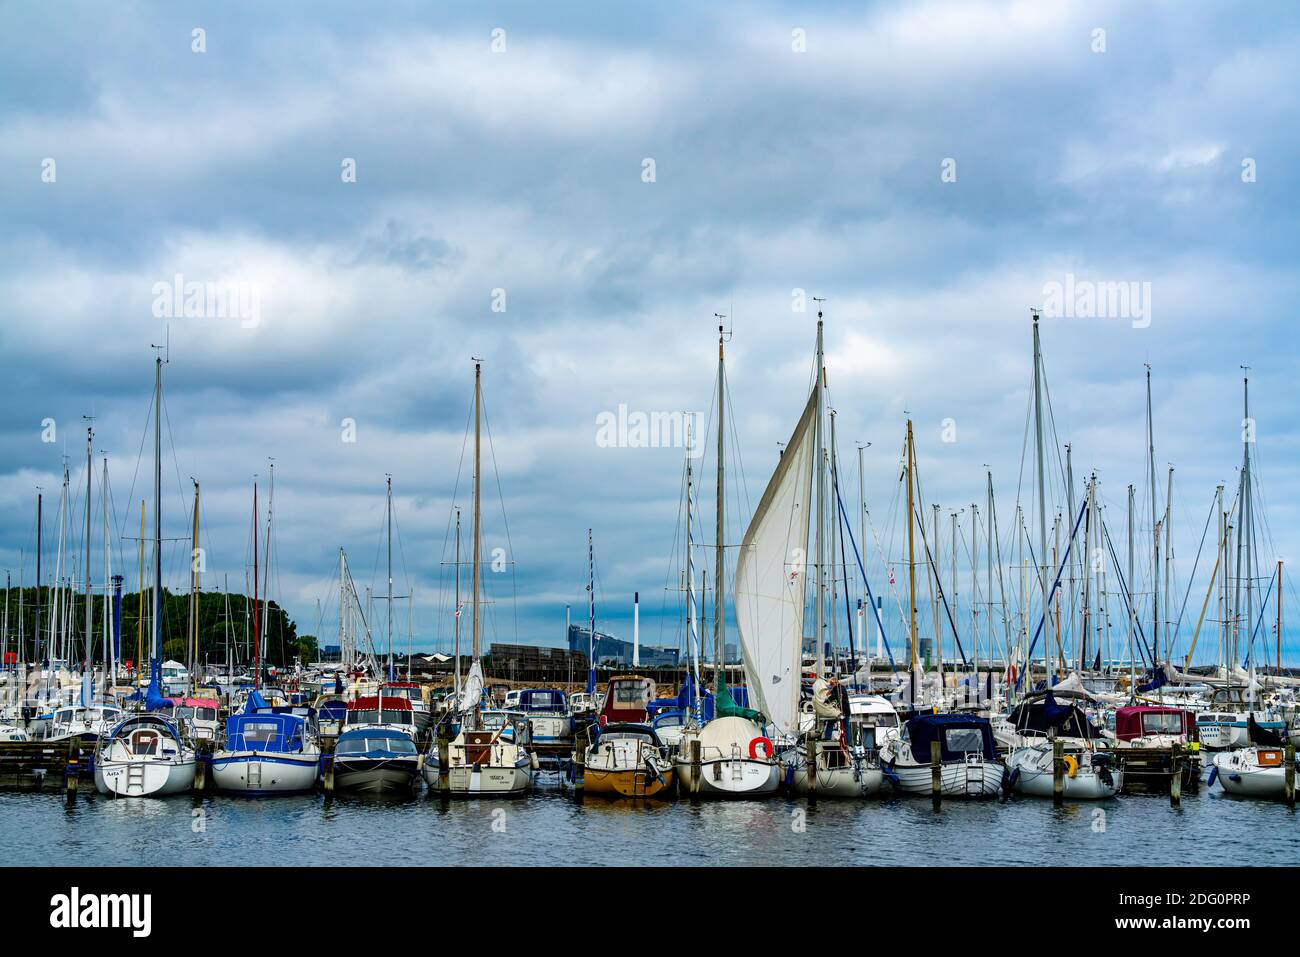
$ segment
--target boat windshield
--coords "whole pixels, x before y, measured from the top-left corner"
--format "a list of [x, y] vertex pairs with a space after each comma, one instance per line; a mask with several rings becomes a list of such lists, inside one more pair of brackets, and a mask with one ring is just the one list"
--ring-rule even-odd
[[406, 738], [398, 737], [387, 737], [365, 738], [358, 737], [339, 741], [336, 750], [337, 754], [361, 754], [373, 751], [384, 751], [400, 754], [416, 754], [416, 747], [414, 742]]
[[983, 736], [979, 728], [950, 728], [945, 730], [945, 747], [952, 752], [983, 752], [984, 748]]
[[377, 710], [356, 710], [348, 711], [346, 723], [350, 725], [383, 724], [391, 724], [406, 725], [412, 723], [411, 712], [385, 709], [381, 712]]
[[1143, 729], [1146, 734], [1181, 734], [1183, 730], [1182, 715], [1177, 713], [1145, 713], [1143, 717]]
[[184, 706], [175, 708], [175, 713], [177, 717], [182, 717], [190, 720], [211, 721], [215, 721], [217, 717], [217, 713], [215, 709], [208, 707], [199, 707]]

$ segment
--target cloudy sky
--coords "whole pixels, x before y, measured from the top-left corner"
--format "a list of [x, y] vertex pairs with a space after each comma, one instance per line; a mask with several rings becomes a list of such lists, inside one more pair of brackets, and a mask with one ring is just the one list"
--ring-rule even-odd
[[[382, 589], [384, 474], [393, 474], [400, 539], [399, 594], [414, 589], [418, 643], [447, 647], [448, 518], [454, 501], [466, 507], [465, 435], [475, 356], [482, 358], [495, 470], [486, 468], [485, 546], [507, 548], [512, 571], [488, 577], [494, 602], [487, 640], [560, 643], [566, 603], [585, 605], [587, 528], [596, 536], [601, 626], [629, 631], [632, 591], [643, 594], [643, 639], [676, 644], [673, 583], [683, 454], [679, 448], [605, 448], [595, 440], [602, 412], [710, 411], [716, 364], [715, 312], [731, 316], [728, 375], [735, 415], [729, 537], [738, 537], [807, 396], [816, 323], [800, 296], [826, 298], [826, 358], [842, 456], [856, 483], [856, 443], [866, 444], [866, 499], [884, 549], [896, 548], [899, 449], [907, 414], [915, 420], [925, 496], [948, 513], [983, 499], [985, 464], [993, 470], [1007, 545], [1022, 465], [1031, 368], [1029, 307], [1043, 306], [1053, 283], [1138, 283], [1147, 315], [1044, 317], [1042, 333], [1058, 443], [1072, 442], [1077, 476], [1094, 471], [1121, 551], [1127, 484], [1136, 483], [1145, 520], [1144, 362], [1152, 366], [1157, 471], [1174, 466], [1173, 521], [1182, 598], [1216, 483], [1234, 488], [1240, 459], [1241, 365], [1250, 365], [1259, 475], [1271, 540], [1260, 563], [1296, 556], [1299, 431], [1294, 399], [1300, 27], [1289, 4], [1030, 2], [889, 4], [420, 4], [118, 3], [6, 4], [0, 43], [0, 357], [0, 568], [31, 570], [36, 487], [56, 498], [63, 452], [78, 471], [84, 414], [96, 416], [97, 447], [108, 454], [118, 535], [130, 536], [151, 463], [137, 463], [152, 391], [152, 344], [171, 338], [166, 380], [165, 536], [184, 535], [190, 475], [202, 481], [209, 586], [244, 583], [252, 480], [276, 464], [274, 596], [313, 632], [318, 598], [333, 629], [338, 547], [348, 548], [358, 586]], [[257, 297], [254, 321], [212, 315], [159, 319], [156, 288], [182, 282], [233, 283]], [[1194, 618], [1208, 569], [1202, 560], [1187, 614]], [[55, 419], [58, 440], [43, 443], [43, 419]]]

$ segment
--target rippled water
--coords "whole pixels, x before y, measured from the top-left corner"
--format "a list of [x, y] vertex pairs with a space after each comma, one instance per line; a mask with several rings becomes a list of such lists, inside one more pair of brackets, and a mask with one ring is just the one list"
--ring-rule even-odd
[[1280, 804], [1232, 798], [1204, 785], [1198, 794], [1185, 794], [1181, 808], [1171, 808], [1167, 796], [1126, 796], [1110, 801], [1053, 808], [1050, 801], [1014, 796], [1007, 802], [947, 803], [937, 815], [926, 798], [821, 803], [811, 810], [804, 801], [613, 803], [591, 796], [580, 804], [553, 787], [516, 801], [443, 802], [424, 793], [407, 798], [312, 795], [261, 800], [210, 795], [127, 801], [84, 792], [69, 800], [57, 793], [0, 792], [0, 859], [9, 865], [261, 865], [398, 864], [407, 865], [648, 864], [681, 865], [941, 864], [1200, 865], [1213, 864], [1300, 865], [1300, 834], [1295, 813]]

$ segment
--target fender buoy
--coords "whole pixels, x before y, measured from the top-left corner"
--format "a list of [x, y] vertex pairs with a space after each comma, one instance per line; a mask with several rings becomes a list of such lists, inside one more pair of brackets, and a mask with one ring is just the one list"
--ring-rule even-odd
[[1073, 778], [1076, 776], [1078, 769], [1078, 760], [1073, 756], [1068, 755], [1063, 757], [1063, 762], [1067, 772], [1068, 777]]
[[750, 759], [758, 759], [757, 749], [760, 744], [765, 747], [765, 756], [768, 760], [774, 757], [774, 748], [771, 740], [764, 736], [760, 736], [751, 740], [748, 749]]
[[602, 714], [599, 719], [599, 725], [602, 727], [606, 725], [608, 720], [608, 716]]

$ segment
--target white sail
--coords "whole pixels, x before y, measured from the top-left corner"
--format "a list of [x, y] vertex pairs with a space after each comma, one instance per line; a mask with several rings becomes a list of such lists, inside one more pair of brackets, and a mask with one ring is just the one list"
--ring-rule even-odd
[[476, 660], [472, 663], [462, 688], [462, 693], [458, 703], [458, 711], [463, 715], [479, 707], [484, 685], [480, 662]]
[[807, 554], [812, 496], [817, 395], [814, 390], [744, 535], [737, 562], [734, 605], [750, 692], [750, 705], [763, 712], [782, 736], [797, 733], [806, 591]]

